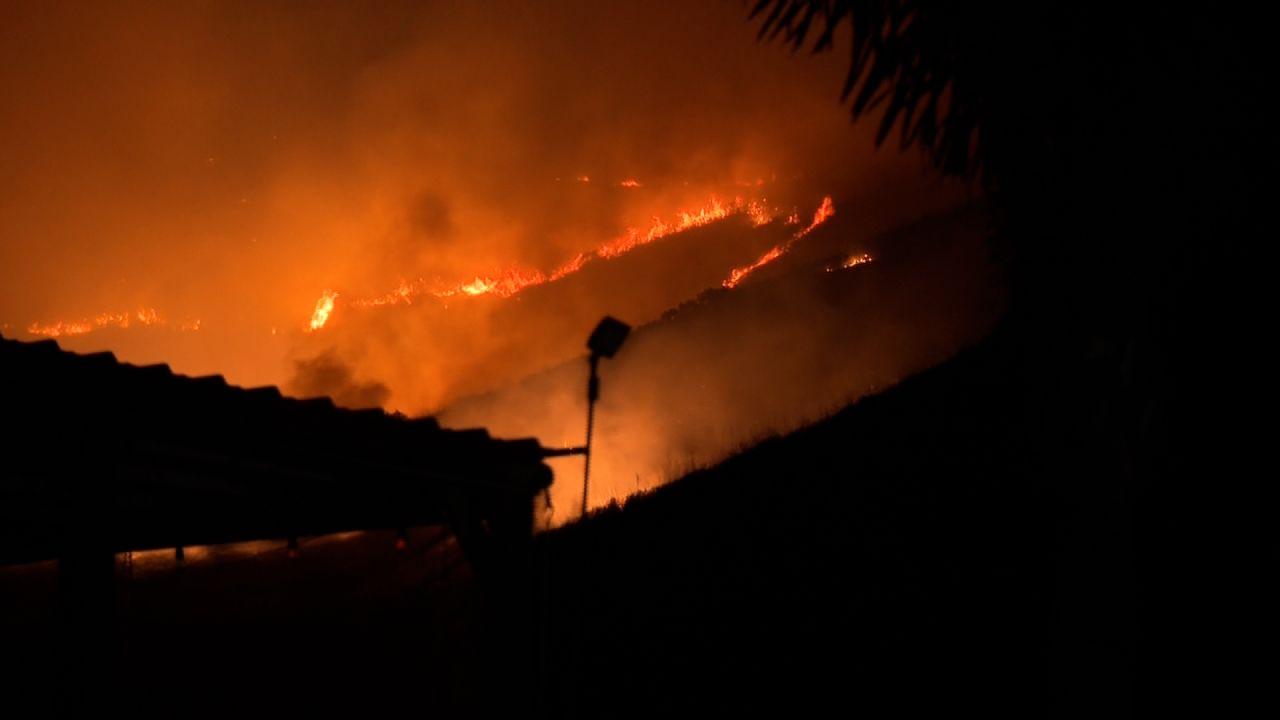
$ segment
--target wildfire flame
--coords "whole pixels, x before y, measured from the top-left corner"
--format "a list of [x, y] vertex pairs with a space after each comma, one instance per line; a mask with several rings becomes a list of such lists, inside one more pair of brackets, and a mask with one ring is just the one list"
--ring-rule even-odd
[[316, 331], [323, 327], [327, 322], [333, 311], [338, 294], [332, 290], [327, 289], [322, 292], [321, 297], [317, 300], [309, 325], [310, 331]]
[[738, 196], [730, 202], [726, 202], [713, 195], [704, 207], [689, 211], [681, 212], [669, 223], [656, 216], [647, 231], [629, 228], [620, 236], [606, 243], [596, 250], [596, 255], [602, 258], [612, 258], [671, 234], [710, 224], [736, 214], [745, 213], [756, 227], [771, 222], [775, 214], [762, 200], [747, 201]]
[[[48, 324], [33, 323], [26, 328], [29, 334], [51, 338], [80, 335], [108, 327], [127, 328], [137, 325], [146, 326], [166, 326], [170, 324], [154, 308], [144, 307], [132, 312], [105, 313], [89, 318], [59, 321]], [[175, 326], [180, 330], [187, 331], [198, 330], [201, 322], [197, 319], [183, 322]]]
[[831, 196], [826, 196], [814, 214], [813, 218], [809, 226], [800, 231], [795, 235], [795, 239], [801, 238], [808, 234], [835, 214], [834, 205]]
[[[510, 297], [530, 287], [559, 280], [577, 272], [594, 259], [611, 259], [666, 236], [710, 224], [734, 215], [744, 215], [756, 228], [773, 222], [779, 214], [764, 201], [737, 197], [730, 201], [712, 195], [702, 207], [680, 212], [666, 220], [655, 216], [647, 229], [628, 228], [619, 236], [601, 245], [593, 253], [581, 253], [549, 272], [514, 266], [491, 275], [475, 276], [470, 280], [448, 284], [435, 281], [401, 279], [396, 288], [382, 295], [345, 301], [349, 306], [367, 308], [402, 303], [411, 304], [416, 297], [426, 295], [439, 299], [488, 295]], [[156, 309], [143, 307], [133, 312], [104, 313], [88, 318], [60, 321], [48, 324], [32, 323], [28, 328], [29, 334], [51, 338], [80, 335], [108, 327], [128, 328], [132, 326], [170, 326]], [[774, 247], [750, 265], [735, 269], [723, 283], [724, 287], [733, 288], [751, 273], [785, 254], [793, 243], [806, 235], [834, 214], [834, 207], [830, 197], [825, 197], [809, 225], [798, 231], [784, 243]], [[324, 328], [336, 310], [339, 292], [326, 288], [315, 302], [307, 328], [310, 333]], [[198, 331], [202, 321], [196, 319], [171, 325], [181, 331]], [[850, 256], [843, 268], [869, 261], [871, 257]], [[624, 187], [641, 187], [639, 180], [627, 179], [619, 184]], [[798, 224], [798, 214], [793, 212], [784, 219], [787, 224]], [[580, 182], [589, 182], [588, 176], [580, 176]]]
[[722, 282], [722, 286], [729, 289], [735, 288], [749, 275], [761, 267], [773, 262], [786, 253], [796, 241], [804, 237], [835, 214], [834, 205], [830, 196], [826, 196], [816, 211], [810, 224], [792, 235], [787, 241], [772, 248], [755, 261], [749, 265], [733, 269], [728, 277]]
[[753, 202], [747, 205], [746, 213], [753, 227], [758, 227], [768, 224], [773, 221], [776, 214], [762, 204]]
[[[611, 259], [661, 238], [737, 215], [744, 215], [754, 227], [771, 223], [778, 217], [778, 211], [771, 208], [763, 200], [745, 200], [739, 197], [727, 202], [713, 195], [702, 208], [683, 211], [668, 219], [655, 217], [647, 229], [629, 228], [591, 253], [581, 252], [551, 272], [513, 266], [492, 275], [476, 275], [468, 281], [450, 284], [434, 281], [401, 279], [395, 289], [382, 295], [346, 301], [348, 305], [358, 307], [409, 304], [418, 296], [427, 295], [441, 300], [486, 295], [509, 297], [530, 287], [557, 281], [580, 270], [593, 259]], [[142, 307], [132, 313], [104, 313], [88, 318], [46, 324], [32, 323], [26, 332], [44, 337], [69, 337], [110, 327], [127, 328], [137, 325], [169, 325], [153, 307]], [[824, 197], [811, 222], [781, 245], [774, 247], [753, 263], [734, 270], [722, 285], [729, 288], [735, 287], [750, 274], [786, 254], [792, 245], [836, 213], [830, 197]], [[317, 332], [328, 323], [338, 305], [339, 292], [326, 289], [316, 301], [307, 326], [308, 332]], [[200, 319], [171, 325], [183, 332], [199, 331]], [[859, 255], [846, 260], [845, 268], [870, 261], [870, 255]], [[640, 182], [633, 178], [622, 180], [622, 187], [640, 187]], [[799, 215], [793, 212], [784, 220], [788, 224], [799, 224]], [[580, 182], [590, 182], [590, 178], [581, 175]]]
[[[778, 212], [769, 207], [764, 199], [750, 201], [738, 196], [727, 202], [712, 194], [703, 207], [681, 212], [667, 220], [655, 216], [647, 229], [628, 228], [619, 236], [603, 244], [592, 253], [581, 253], [549, 273], [534, 269], [512, 266], [493, 275], [474, 276], [471, 280], [449, 284], [419, 278], [412, 281], [402, 279], [394, 290], [379, 296], [353, 299], [345, 303], [353, 307], [368, 308], [402, 303], [411, 304], [414, 298], [423, 295], [444, 299], [462, 296], [494, 295], [501, 297], [510, 297], [530, 287], [559, 280], [578, 271], [594, 258], [607, 259], [617, 257], [666, 236], [709, 224], [738, 214], [745, 215], [754, 227], [765, 225], [775, 220]], [[336, 292], [327, 289], [316, 303], [310, 322], [310, 329], [314, 331], [325, 327], [335, 308]]]
[[772, 248], [753, 263], [749, 265], [738, 268], [732, 270], [729, 277], [722, 282], [723, 287], [731, 289], [735, 287], [747, 276], [758, 268], [770, 263], [783, 255], [786, 251], [787, 247], [783, 244]]
[[860, 254], [856, 254], [849, 256], [842, 264], [840, 268], [845, 269], [872, 262], [874, 258], [870, 255], [865, 253]]
[[580, 253], [571, 260], [555, 270], [550, 275], [548, 281], [556, 281], [579, 270], [590, 260], [590, 256], [584, 253]]

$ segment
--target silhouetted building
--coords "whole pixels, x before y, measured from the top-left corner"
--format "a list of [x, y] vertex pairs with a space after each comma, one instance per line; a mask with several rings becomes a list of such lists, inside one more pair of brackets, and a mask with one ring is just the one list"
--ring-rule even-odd
[[7, 429], [0, 444], [0, 565], [58, 558], [74, 566], [79, 558], [107, 558], [120, 551], [303, 536], [351, 530], [446, 524], [454, 530], [473, 564], [484, 564], [489, 554], [532, 533], [532, 500], [549, 486], [552, 476], [537, 440], [499, 441], [482, 430], [444, 430], [431, 418], [410, 419], [378, 410], [339, 409], [328, 399], [287, 399], [274, 387], [245, 389], [229, 385], [221, 376], [189, 377], [174, 374], [167, 365], [136, 366], [118, 361], [112, 353], [78, 354], [62, 350], [54, 341], [20, 342], [0, 338], [0, 418]]

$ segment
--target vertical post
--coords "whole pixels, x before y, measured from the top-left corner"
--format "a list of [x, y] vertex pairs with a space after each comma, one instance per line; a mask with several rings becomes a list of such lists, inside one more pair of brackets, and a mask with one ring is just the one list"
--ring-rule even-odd
[[593, 352], [590, 356], [590, 371], [588, 385], [588, 405], [586, 439], [584, 455], [584, 485], [581, 517], [586, 517], [589, 503], [589, 480], [594, 414], [594, 405], [599, 395], [599, 380], [597, 371], [600, 356]]

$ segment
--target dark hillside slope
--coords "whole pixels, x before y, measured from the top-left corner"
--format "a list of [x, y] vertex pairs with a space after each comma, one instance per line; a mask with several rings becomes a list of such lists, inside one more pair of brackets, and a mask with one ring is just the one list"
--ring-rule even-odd
[[[795, 250], [734, 289], [714, 288], [636, 329], [616, 357], [603, 364], [592, 461], [592, 507], [677, 479], [691, 470], [715, 464], [764, 437], [791, 432], [826, 417], [860, 397], [891, 387], [910, 375], [940, 363], [992, 332], [1004, 307], [1003, 278], [989, 251], [989, 226], [980, 207], [966, 206], [925, 217], [887, 233], [864, 239], [837, 216], [798, 243]], [[438, 419], [445, 427], [485, 427], [500, 437], [536, 436], [549, 447], [582, 443], [587, 360], [580, 356], [489, 393], [462, 399], [439, 412]], [[569, 457], [554, 465], [558, 479], [552, 490], [556, 525], [577, 518], [581, 489], [581, 460]], [[875, 254], [875, 262], [830, 272], [830, 263], [864, 251]]]
[[1010, 377], [1014, 352], [999, 333], [980, 346], [806, 429], [768, 441], [716, 466], [542, 537], [549, 582], [548, 686], [554, 711], [624, 706], [635, 710], [683, 707], [690, 696], [711, 707], [752, 709], [767, 704], [873, 711], [870, 717], [972, 706], [991, 712], [1044, 709], [1055, 524], [1045, 494], [1019, 474], [1017, 404]]

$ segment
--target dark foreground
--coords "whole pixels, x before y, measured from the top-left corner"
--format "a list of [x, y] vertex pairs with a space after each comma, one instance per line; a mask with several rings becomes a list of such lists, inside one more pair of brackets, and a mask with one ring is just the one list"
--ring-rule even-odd
[[[296, 559], [279, 547], [215, 562], [195, 557], [179, 569], [120, 568], [119, 652], [103, 660], [99, 681], [78, 698], [85, 708], [171, 716], [470, 714], [481, 710], [564, 715], [625, 714], [699, 708], [718, 711], [837, 709], [870, 717], [979, 710], [985, 715], [1125, 714], [1151, 680], [1136, 669], [1147, 651], [1132, 613], [1138, 595], [1124, 498], [1097, 496], [1076, 504], [1032, 469], [1054, 459], [1028, 455], [1013, 347], [1002, 332], [978, 347], [798, 433], [764, 442], [727, 462], [536, 540], [529, 577], [477, 577], [445, 534], [420, 528], [399, 551], [393, 534], [371, 533], [341, 541], [304, 543]], [[0, 573], [7, 661], [5, 699], [46, 712], [76, 697], [59, 684], [66, 650], [55, 629], [53, 568], [36, 566]]]

